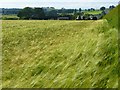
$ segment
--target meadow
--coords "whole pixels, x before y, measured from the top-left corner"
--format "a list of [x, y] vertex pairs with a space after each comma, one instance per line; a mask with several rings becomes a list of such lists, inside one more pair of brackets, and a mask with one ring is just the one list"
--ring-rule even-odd
[[18, 20], [20, 18], [16, 16], [18, 15], [14, 14], [16, 15], [2, 15], [2, 17], [0, 19], [5, 20]]
[[100, 10], [97, 10], [93, 11], [84, 11], [85, 14], [93, 14], [91, 15], [101, 14], [103, 12]]
[[2, 76], [2, 80], [3, 88], [117, 88], [118, 86], [118, 66], [117, 68], [118, 62], [118, 29], [109, 26], [108, 22], [105, 18], [101, 20], [91, 21], [74, 21], [76, 20], [70, 21], [51, 20], [47, 21], [43, 20], [42, 21], [36, 20], [14, 20], [16, 21], [8, 20], [2, 20], [3, 32], [3, 39], [2, 41], [3, 45], [2, 47], [3, 53], [2, 70], [3, 68]]

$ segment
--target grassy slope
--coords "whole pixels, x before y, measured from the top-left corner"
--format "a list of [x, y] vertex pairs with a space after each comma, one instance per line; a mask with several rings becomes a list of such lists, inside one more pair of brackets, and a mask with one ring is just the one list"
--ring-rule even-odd
[[[108, 14], [103, 18], [108, 20], [106, 21], [108, 21], [110, 26], [114, 28], [117, 28], [119, 30], [118, 34], [119, 38], [118, 36], [119, 48], [119, 52], [120, 50], [120, 14], [119, 16], [120, 12], [120, 3], [119, 5], [108, 13]], [[119, 77], [120, 77], [120, 70], [118, 73]], [[120, 69], [120, 64], [118, 68]], [[119, 57], [120, 59], [120, 54]], [[120, 78], [118, 79], [120, 80]]]
[[112, 88], [118, 86], [117, 67], [117, 55], [118, 57], [117, 48], [117, 29], [113, 29], [109, 28], [106, 20], [99, 20], [97, 21], [3, 21], [3, 87], [9, 87], [13, 88], [24, 87], [24, 88], [28, 87], [51, 88], [49, 87], [56, 88], [82, 88], [99, 87], [103, 88], [107, 87]]
[[119, 28], [117, 27], [120, 26], [119, 24], [118, 26], [118, 18], [120, 22], [120, 15], [117, 14], [119, 14], [118, 11], [119, 9], [120, 11], [120, 5], [117, 6], [117, 7], [112, 10], [104, 17], [103, 18], [108, 20], [108, 21], [110, 25], [111, 26], [115, 28]]

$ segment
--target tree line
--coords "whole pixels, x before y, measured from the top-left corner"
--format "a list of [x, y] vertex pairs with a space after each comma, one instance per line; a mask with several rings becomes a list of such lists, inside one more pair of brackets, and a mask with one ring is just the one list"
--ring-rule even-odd
[[45, 14], [42, 8], [34, 8], [26, 7], [20, 11], [19, 12], [17, 16], [21, 18], [19, 19], [41, 19], [45, 18]]
[[[60, 9], [56, 9], [53, 7], [49, 8], [49, 10], [47, 10], [43, 8], [36, 8], [26, 7], [20, 11], [17, 16], [21, 19], [40, 19], [38, 20], [45, 19], [57, 19], [59, 17], [69, 17], [70, 19], [74, 19], [75, 14], [76, 16], [77, 10], [78, 9], [66, 9], [64, 8]], [[79, 9], [78, 12], [81, 12], [81, 9]]]
[[[44, 8], [37, 8], [25, 7], [24, 9], [20, 10], [18, 14], [16, 15], [21, 19], [36, 19], [40, 20], [45, 19], [43, 20], [52, 19], [57, 19], [59, 17], [69, 17], [70, 19], [74, 19], [79, 15], [82, 13], [82, 9], [81, 8], [77, 9], [67, 9], [63, 8], [59, 9], [55, 9], [54, 7], [49, 8], [49, 10]], [[91, 8], [89, 9], [86, 10], [85, 8], [85, 11], [95, 11], [95, 9], [94, 8]], [[107, 8], [103, 6], [103, 8], [102, 6], [99, 10], [103, 11]], [[112, 9], [116, 7], [112, 5], [112, 6], [109, 7], [109, 9]]]

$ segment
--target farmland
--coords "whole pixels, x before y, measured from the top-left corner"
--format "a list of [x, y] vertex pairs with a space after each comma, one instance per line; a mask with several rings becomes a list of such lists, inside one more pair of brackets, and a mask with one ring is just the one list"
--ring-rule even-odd
[[13, 20], [6, 21], [8, 20], [3, 20], [3, 47], [2, 45], [3, 51], [3, 78], [3, 88], [41, 88], [118, 88], [118, 70], [117, 66], [118, 62], [117, 63], [118, 57], [118, 35], [118, 29], [110, 27], [106, 19], [102, 20], [91, 21], [77, 21], [73, 20], [69, 21], [51, 20], [47, 21], [43, 20], [44, 21], [36, 20], [19, 20], [11, 21]]
[[84, 11], [85, 14], [94, 14], [92, 15], [97, 14], [101, 14], [103, 12], [100, 10], [96, 10], [94, 11]]
[[20, 18], [16, 16], [18, 15], [2, 15], [2, 20], [16, 20]]

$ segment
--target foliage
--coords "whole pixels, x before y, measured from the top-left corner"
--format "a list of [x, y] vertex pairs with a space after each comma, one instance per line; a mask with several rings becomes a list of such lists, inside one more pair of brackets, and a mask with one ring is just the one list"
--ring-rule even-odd
[[45, 14], [42, 8], [34, 8], [34, 10], [32, 16], [33, 19], [44, 19], [45, 18]]
[[24, 19], [30, 19], [31, 18], [33, 13], [33, 9], [29, 7], [26, 7], [20, 11], [17, 16]]
[[46, 17], [50, 18], [54, 18], [54, 19], [58, 17], [57, 10], [52, 10], [48, 12], [47, 11]]
[[81, 10], [83, 9], [79, 8], [79, 12], [83, 11]]
[[26, 7], [20, 11], [17, 16], [21, 18], [19, 19], [33, 19], [31, 18], [36, 19], [43, 19], [45, 16], [44, 12], [42, 8], [33, 8], [35, 9], [28, 7]]
[[112, 9], [116, 7], [113, 5], [108, 7], [110, 8], [108, 9]]
[[99, 9], [102, 10], [102, 11], [106, 9], [104, 6]]

